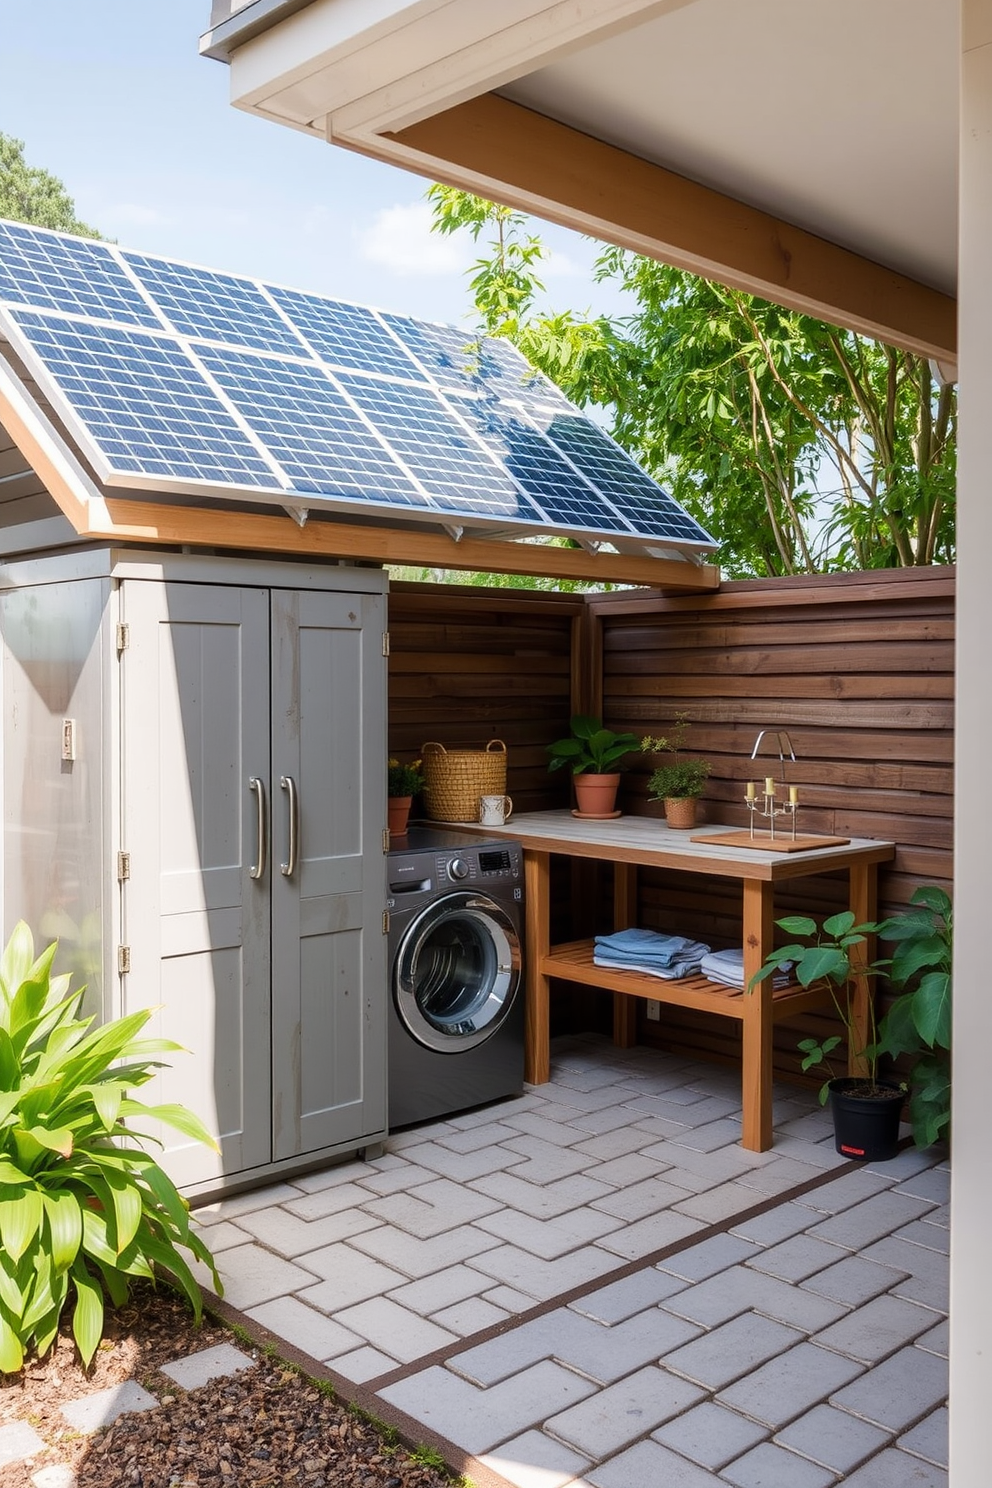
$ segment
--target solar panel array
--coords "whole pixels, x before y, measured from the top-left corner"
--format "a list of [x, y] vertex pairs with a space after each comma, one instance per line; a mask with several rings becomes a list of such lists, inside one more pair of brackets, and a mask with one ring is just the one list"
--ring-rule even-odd
[[461, 331], [19, 224], [0, 221], [0, 315], [12, 340], [107, 484], [292, 501], [381, 515], [388, 512], [523, 533], [572, 532], [600, 541], [649, 540], [705, 550], [717, 546], [701, 526], [504, 340], [475, 340]]

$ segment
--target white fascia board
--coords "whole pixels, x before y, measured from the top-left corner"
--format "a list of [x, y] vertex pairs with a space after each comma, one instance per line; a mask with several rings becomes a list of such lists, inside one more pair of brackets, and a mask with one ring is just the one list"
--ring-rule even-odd
[[231, 59], [232, 102], [250, 111], [261, 105], [306, 124], [326, 116], [329, 137], [360, 139], [402, 127], [527, 74], [576, 49], [696, 1], [692, 0], [501, 0], [499, 7], [472, 0], [425, 0], [399, 5], [396, 0], [315, 0], [306, 9], [236, 50]]

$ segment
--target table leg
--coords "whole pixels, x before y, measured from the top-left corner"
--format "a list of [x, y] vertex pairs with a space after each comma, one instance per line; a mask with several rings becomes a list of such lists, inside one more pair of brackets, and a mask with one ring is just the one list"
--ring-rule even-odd
[[550, 1018], [550, 982], [541, 966], [550, 949], [550, 859], [548, 853], [524, 851], [525, 902], [525, 1081], [534, 1084], [546, 1083], [550, 1078], [549, 1022]]
[[[867, 1073], [868, 1062], [863, 1052], [867, 1045], [873, 1041], [873, 1020], [871, 1016], [874, 993], [870, 976], [859, 974], [852, 977], [851, 1030], [853, 1041], [848, 1050], [848, 1073], [853, 1076]], [[852, 864], [849, 870], [849, 906], [857, 924], [877, 922], [877, 869], [875, 864]], [[868, 965], [876, 956], [876, 936], [867, 936], [864, 943], [852, 950], [851, 961], [854, 967]]]
[[742, 1145], [746, 1150], [763, 1151], [771, 1147], [773, 1138], [772, 1117], [772, 982], [769, 978], [750, 992], [746, 990], [749, 980], [762, 965], [773, 946], [773, 887], [771, 883], [745, 879], [743, 885], [744, 981], [743, 1007], [742, 1092], [743, 1116]]
[[[613, 919], [614, 929], [618, 930], [635, 926], [637, 918], [637, 865], [624, 862], [615, 862], [614, 867]], [[637, 1016], [640, 999], [620, 993], [613, 993], [613, 1042], [616, 1047], [625, 1048], [633, 1047], [637, 1042]]]

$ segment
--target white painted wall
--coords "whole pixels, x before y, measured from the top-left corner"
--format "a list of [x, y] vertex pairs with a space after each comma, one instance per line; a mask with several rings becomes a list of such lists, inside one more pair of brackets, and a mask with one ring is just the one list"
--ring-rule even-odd
[[989, 661], [992, 603], [988, 574], [992, 550], [992, 478], [988, 431], [992, 408], [992, 49], [992, 0], [963, 0], [963, 53], [961, 143], [960, 324], [960, 414], [958, 536], [955, 886], [954, 1043], [951, 1293], [951, 1488], [987, 1488], [992, 1479], [989, 1457], [989, 1415], [992, 1399], [992, 1150], [989, 1137], [990, 1052], [992, 1048], [992, 990], [988, 962], [989, 897], [992, 886], [989, 845], [992, 840], [992, 678]]

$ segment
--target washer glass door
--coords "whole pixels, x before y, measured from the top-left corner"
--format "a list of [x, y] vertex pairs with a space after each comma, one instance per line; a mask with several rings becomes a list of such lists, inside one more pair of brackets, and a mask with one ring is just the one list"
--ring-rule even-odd
[[481, 894], [462, 892], [435, 901], [412, 923], [403, 938], [396, 957], [394, 991], [398, 1012], [410, 1035], [429, 1048], [444, 1053], [459, 1053], [482, 1043], [497, 1030], [509, 1010], [518, 987], [520, 975], [520, 942], [511, 918], [496, 902]]

